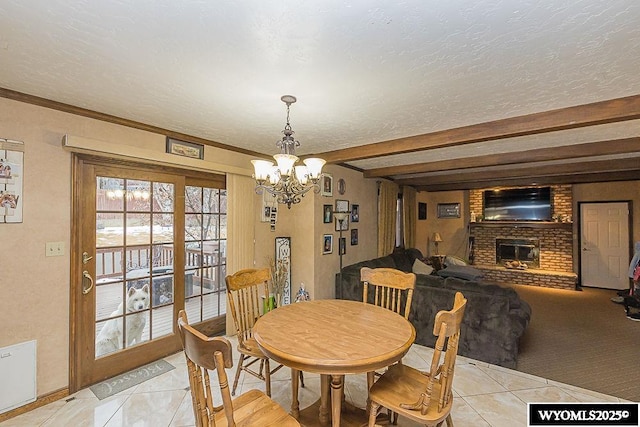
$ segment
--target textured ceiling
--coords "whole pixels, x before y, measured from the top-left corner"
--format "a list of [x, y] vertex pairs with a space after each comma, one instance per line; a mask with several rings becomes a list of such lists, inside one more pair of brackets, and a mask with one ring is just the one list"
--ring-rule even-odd
[[[256, 0], [238, 1], [113, 0], [102, 2], [58, 0], [0, 1], [0, 87], [265, 154], [273, 154], [285, 120], [285, 107], [279, 96], [292, 93], [299, 101], [291, 107], [291, 124], [302, 144], [298, 154], [321, 153], [523, 115], [640, 94], [640, 2], [633, 0], [492, 0], [328, 1]], [[640, 132], [637, 121], [626, 122], [484, 142], [462, 148], [454, 147], [345, 162], [363, 169], [637, 136]]]

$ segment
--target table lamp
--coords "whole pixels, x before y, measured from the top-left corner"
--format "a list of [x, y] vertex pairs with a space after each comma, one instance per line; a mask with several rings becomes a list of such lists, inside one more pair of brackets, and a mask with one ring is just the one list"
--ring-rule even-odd
[[435, 247], [435, 254], [438, 255], [439, 255], [439, 253], [438, 246], [441, 241], [442, 243], [442, 239], [439, 233], [437, 232], [436, 231], [433, 235], [433, 240]]

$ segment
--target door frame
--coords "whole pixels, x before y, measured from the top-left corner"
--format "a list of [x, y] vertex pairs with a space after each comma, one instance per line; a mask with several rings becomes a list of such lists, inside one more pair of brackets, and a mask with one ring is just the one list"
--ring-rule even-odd
[[583, 258], [582, 253], [582, 235], [583, 230], [582, 217], [581, 213], [583, 204], [598, 204], [621, 203], [626, 203], [629, 211], [628, 220], [628, 238], [629, 246], [628, 250], [629, 254], [629, 259], [631, 260], [634, 251], [633, 230], [633, 201], [628, 199], [626, 200], [607, 200], [581, 201], [577, 202], [577, 246], [574, 251], [577, 252], [578, 258], [577, 275], [578, 273], [578, 288], [583, 288], [582, 267]]
[[[88, 298], [83, 298], [82, 291], [83, 284], [82, 271], [82, 247], [85, 237], [81, 219], [84, 214], [84, 207], [88, 203], [95, 205], [95, 200], [89, 201], [82, 198], [87, 185], [95, 186], [95, 182], [82, 176], [89, 168], [110, 166], [139, 172], [141, 168], [158, 173], [205, 180], [209, 182], [218, 182], [226, 189], [226, 179], [225, 175], [182, 169], [164, 165], [151, 164], [77, 153], [72, 155], [71, 224], [70, 279], [69, 338], [69, 391], [73, 393], [87, 386], [87, 378], [83, 377], [83, 368], [89, 363], [93, 364], [96, 371], [90, 382], [95, 383], [114, 375], [110, 366], [119, 362], [139, 366], [147, 363], [150, 358], [158, 359], [179, 351], [182, 347], [177, 333], [155, 339], [151, 354], [148, 346], [135, 346], [125, 351], [117, 353], [102, 360], [88, 360], [87, 353], [92, 353], [81, 347], [86, 341], [81, 338], [79, 323], [82, 319], [82, 314]], [[216, 330], [221, 322], [216, 319], [213, 324], [209, 321], [202, 322], [200, 326], [205, 329]], [[95, 229], [93, 238], [95, 241]]]

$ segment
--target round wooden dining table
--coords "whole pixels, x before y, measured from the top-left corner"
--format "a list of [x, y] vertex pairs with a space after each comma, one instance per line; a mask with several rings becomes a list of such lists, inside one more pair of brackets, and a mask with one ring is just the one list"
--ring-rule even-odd
[[[411, 323], [403, 317], [390, 310], [362, 302], [343, 300], [313, 300], [280, 307], [263, 315], [253, 327], [253, 335], [263, 352], [272, 359], [292, 369], [292, 415], [300, 420], [303, 425], [328, 425], [330, 419], [332, 426], [345, 426], [353, 424], [346, 419], [341, 420], [343, 413], [342, 401], [345, 374], [371, 373], [397, 362], [405, 355], [415, 340], [415, 330]], [[315, 413], [309, 416], [309, 411], [299, 411], [298, 392], [298, 370], [321, 374], [321, 396], [319, 404], [306, 408]], [[361, 419], [352, 423], [361, 423]]]

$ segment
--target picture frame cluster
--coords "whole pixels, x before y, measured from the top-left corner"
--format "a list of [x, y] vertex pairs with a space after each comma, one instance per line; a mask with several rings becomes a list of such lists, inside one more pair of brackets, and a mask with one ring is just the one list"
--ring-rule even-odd
[[[338, 255], [346, 255], [347, 238], [351, 246], [355, 246], [359, 244], [359, 234], [357, 228], [349, 228], [360, 221], [360, 208], [359, 204], [351, 204], [349, 200], [343, 199], [336, 199], [334, 205], [330, 204], [323, 204], [322, 218], [324, 224], [334, 224], [334, 232], [341, 232], [350, 231], [349, 236], [339, 237], [338, 242]], [[321, 192], [322, 196], [333, 197], [333, 177], [329, 174], [325, 174], [321, 181]], [[322, 254], [329, 254], [333, 253], [333, 234], [323, 234], [322, 247]], [[342, 178], [338, 180], [339, 187], [337, 190], [340, 195], [346, 194], [346, 182]], [[342, 220], [337, 219], [336, 212], [345, 212], [349, 214]]]

